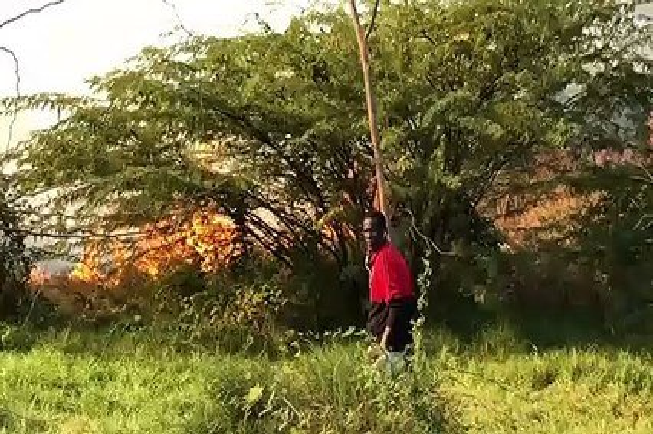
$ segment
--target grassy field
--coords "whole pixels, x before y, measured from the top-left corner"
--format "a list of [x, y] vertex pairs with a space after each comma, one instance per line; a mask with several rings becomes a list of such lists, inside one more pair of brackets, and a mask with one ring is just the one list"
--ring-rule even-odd
[[653, 361], [649, 353], [629, 351], [606, 346], [563, 347], [539, 349], [518, 339], [506, 327], [493, 329], [466, 343], [443, 331], [428, 331], [428, 349], [425, 369], [390, 382], [366, 367], [365, 343], [350, 339], [346, 342], [326, 339], [322, 344], [305, 345], [299, 353], [276, 358], [253, 354], [223, 354], [186, 345], [174, 338], [144, 331], [127, 333], [87, 332], [59, 330], [38, 333], [4, 327], [0, 357], [0, 432], [13, 433], [290, 433], [546, 433], [653, 433]]

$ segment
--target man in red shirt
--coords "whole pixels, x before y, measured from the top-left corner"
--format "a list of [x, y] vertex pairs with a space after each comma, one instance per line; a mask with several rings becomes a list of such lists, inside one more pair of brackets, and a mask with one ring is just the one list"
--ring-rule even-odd
[[383, 350], [390, 354], [403, 353], [413, 342], [411, 321], [416, 313], [416, 301], [413, 277], [406, 260], [399, 250], [388, 241], [386, 218], [381, 212], [373, 211], [364, 218], [363, 229], [367, 250], [367, 263], [369, 272], [370, 308], [367, 324], [367, 331], [373, 335]]

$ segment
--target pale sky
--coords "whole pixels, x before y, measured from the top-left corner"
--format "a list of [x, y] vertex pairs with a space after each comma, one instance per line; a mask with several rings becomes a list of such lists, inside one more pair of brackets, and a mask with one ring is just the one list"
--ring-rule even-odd
[[[170, 38], [161, 35], [173, 30], [179, 23], [174, 9], [162, 0], [65, 0], [64, 4], [53, 6], [40, 13], [29, 15], [14, 23], [0, 29], [0, 46], [10, 47], [19, 58], [21, 77], [20, 88], [22, 94], [53, 91], [78, 94], [89, 91], [83, 80], [95, 75], [106, 72], [119, 66], [147, 45], [165, 45], [183, 36], [180, 31]], [[298, 12], [308, 4], [309, 0], [167, 0], [168, 4], [174, 5], [184, 26], [195, 33], [225, 36], [237, 34], [245, 28], [247, 21], [252, 22], [253, 14], [258, 12], [279, 29], [286, 26], [291, 15]], [[5, 53], [0, 52], [0, 98], [15, 95], [15, 76], [13, 59]], [[0, 0], [0, 22], [31, 8], [42, 6], [49, 0]], [[35, 116], [21, 115], [15, 125], [13, 142], [25, 137], [30, 128], [45, 126], [48, 116]], [[8, 118], [0, 119], [0, 151], [6, 146], [8, 135]]]

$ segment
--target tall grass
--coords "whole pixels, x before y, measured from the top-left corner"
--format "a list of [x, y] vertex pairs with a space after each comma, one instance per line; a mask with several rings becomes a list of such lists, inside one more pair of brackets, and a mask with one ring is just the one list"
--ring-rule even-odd
[[0, 432], [15, 433], [367, 433], [653, 433], [653, 360], [650, 354], [600, 345], [543, 349], [526, 345], [506, 324], [486, 329], [470, 341], [463, 341], [443, 330], [426, 331], [426, 365], [392, 380], [368, 368], [365, 342], [361, 339], [323, 338], [319, 341], [295, 347], [284, 356], [270, 357], [267, 353], [235, 352], [180, 345], [177, 337], [147, 330], [136, 331], [88, 332], [65, 329], [37, 333], [5, 326], [2, 338], [3, 350], [0, 354]]

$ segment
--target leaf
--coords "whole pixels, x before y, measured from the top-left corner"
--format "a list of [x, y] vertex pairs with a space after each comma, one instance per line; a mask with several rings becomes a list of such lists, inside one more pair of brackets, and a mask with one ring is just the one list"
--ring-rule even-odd
[[264, 390], [264, 388], [258, 385], [249, 389], [249, 390], [245, 398], [246, 401], [248, 405], [252, 405], [258, 402], [262, 399]]

